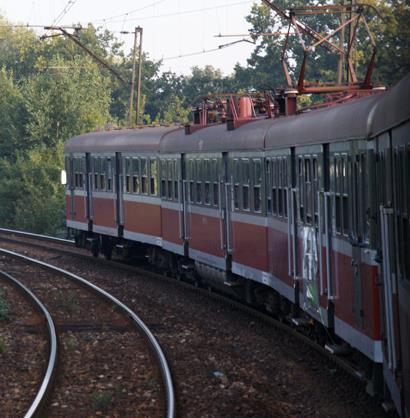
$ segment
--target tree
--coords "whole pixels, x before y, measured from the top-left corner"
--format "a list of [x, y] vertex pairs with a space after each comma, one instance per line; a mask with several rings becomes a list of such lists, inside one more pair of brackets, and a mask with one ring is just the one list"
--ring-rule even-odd
[[27, 148], [27, 144], [25, 126], [27, 114], [24, 104], [24, 99], [22, 94], [18, 87], [14, 82], [12, 73], [7, 72], [5, 68], [0, 69], [0, 90], [1, 94], [0, 107], [0, 156], [7, 158], [13, 161], [18, 150], [23, 150]]
[[[365, 3], [367, 20], [375, 39], [378, 50], [378, 58], [374, 77], [375, 81], [387, 85], [394, 84], [410, 70], [410, 29], [408, 23], [410, 19], [410, 6], [408, 0], [370, 0]], [[267, 6], [254, 4], [247, 19], [252, 26], [251, 33], [255, 34], [256, 46], [245, 67], [236, 64], [234, 71], [234, 78], [237, 86], [241, 86], [246, 89], [261, 89], [286, 86], [280, 62], [283, 44], [283, 37], [260, 37], [256, 34], [268, 32], [284, 31], [286, 26]], [[336, 80], [336, 72], [338, 57], [335, 53], [330, 54], [320, 46], [308, 60], [305, 79], [312, 81], [318, 80], [325, 81]], [[362, 28], [358, 33], [358, 41], [354, 53], [355, 63], [359, 78], [364, 78], [367, 64], [370, 58], [370, 43], [366, 32]], [[328, 15], [320, 18], [316, 16], [299, 17], [302, 21], [320, 33], [326, 34], [339, 25], [339, 18], [335, 15]], [[302, 57], [303, 51], [296, 37], [290, 39], [289, 48], [290, 74], [294, 77], [298, 72]], [[323, 0], [310, 2], [278, 0], [274, 3], [285, 10], [298, 6], [324, 4], [329, 3]], [[339, 43], [337, 34], [333, 42]], [[348, 35], [346, 30], [345, 41], [346, 45]], [[310, 39], [307, 44], [312, 44]]]
[[59, 174], [63, 164], [62, 141], [55, 148], [41, 147], [31, 151], [27, 155], [20, 154], [13, 163], [5, 159], [0, 159], [0, 175], [2, 179], [0, 183], [0, 215], [1, 225], [41, 233], [56, 234], [63, 225], [64, 210], [63, 209], [64, 189], [59, 183]]
[[53, 146], [61, 139], [66, 140], [75, 135], [89, 131], [103, 128], [106, 123], [110, 121], [109, 109], [110, 101], [110, 79], [102, 74], [96, 64], [86, 57], [77, 57], [70, 61], [62, 60], [57, 56], [43, 68], [39, 68], [39, 73], [35, 76], [30, 77], [23, 88], [27, 113], [27, 132], [32, 142], [38, 146], [44, 145]]

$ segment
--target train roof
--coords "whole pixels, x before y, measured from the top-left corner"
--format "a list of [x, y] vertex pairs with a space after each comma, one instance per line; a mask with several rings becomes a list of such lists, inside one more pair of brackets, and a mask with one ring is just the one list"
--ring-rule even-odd
[[153, 152], [170, 153], [211, 152], [269, 149], [308, 145], [325, 142], [337, 142], [349, 140], [370, 138], [403, 122], [410, 119], [410, 73], [389, 91], [341, 104], [295, 116], [272, 119], [258, 119], [229, 132], [225, 124], [213, 125], [195, 131], [186, 136], [184, 129], [173, 127], [151, 127], [84, 134], [70, 139], [65, 146], [65, 152], [91, 152], [106, 153], [121, 152]]
[[226, 124], [218, 124], [199, 129], [188, 135], [187, 136], [183, 130], [172, 132], [165, 136], [161, 142], [160, 149], [161, 153], [182, 152], [186, 153], [191, 152], [197, 152], [230, 151], [252, 149], [263, 149], [265, 136], [269, 128], [272, 123], [272, 119], [260, 119], [248, 123], [234, 130], [228, 131]]
[[335, 142], [353, 139], [366, 138], [368, 129], [367, 120], [369, 113], [383, 94], [379, 94], [359, 99], [355, 101], [299, 115], [281, 118], [256, 120], [231, 131], [227, 130], [226, 125], [216, 125], [197, 130], [189, 135], [185, 135], [184, 131], [180, 130], [172, 132], [163, 137], [160, 146], [161, 152], [195, 152], [230, 151], [252, 149], [268, 149], [281, 148], [289, 146], [300, 146], [324, 142]]
[[347, 140], [362, 139], [368, 138], [367, 132], [368, 128], [367, 123], [369, 113], [375, 105], [380, 99], [383, 94], [378, 94], [371, 96], [342, 104], [286, 118], [281, 118], [273, 121], [271, 127], [267, 133], [265, 147], [269, 149], [290, 146], [300, 146], [326, 142], [338, 142]]
[[146, 127], [138, 129], [127, 129], [99, 132], [88, 133], [71, 138], [65, 145], [65, 152], [70, 153], [84, 153], [89, 152], [94, 153], [132, 152], [136, 151], [143, 152], [158, 152], [161, 139], [165, 134], [179, 128], [171, 127]]
[[410, 120], [410, 72], [390, 90], [385, 93], [381, 99], [375, 106], [369, 116], [368, 127], [368, 136], [371, 137], [378, 135], [409, 120]]

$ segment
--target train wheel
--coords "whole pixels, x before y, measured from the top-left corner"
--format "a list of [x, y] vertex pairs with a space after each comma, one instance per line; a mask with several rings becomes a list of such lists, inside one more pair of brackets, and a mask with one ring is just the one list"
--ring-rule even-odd
[[99, 254], [99, 243], [98, 239], [96, 239], [92, 241], [91, 246], [91, 252], [93, 257], [97, 258]]

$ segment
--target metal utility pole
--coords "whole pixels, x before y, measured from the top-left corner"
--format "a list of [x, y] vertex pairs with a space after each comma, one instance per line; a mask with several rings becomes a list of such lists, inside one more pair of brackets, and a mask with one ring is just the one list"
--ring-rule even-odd
[[133, 108], [134, 96], [135, 82], [136, 60], [137, 38], [137, 28], [135, 28], [134, 35], [133, 59], [132, 75], [130, 89], [129, 113], [129, 126], [132, 127], [133, 125]]
[[137, 89], [136, 112], [135, 122], [138, 125], [140, 121], [140, 117], [141, 87], [142, 63], [142, 39], [143, 29], [140, 27], [136, 27], [134, 33], [133, 63], [131, 85], [130, 97], [129, 108], [129, 123], [131, 127], [134, 125], [134, 118], [133, 109], [135, 89], [135, 81], [137, 58], [137, 48], [138, 50], [138, 76]]
[[[343, 82], [344, 67], [345, 63], [344, 54], [340, 52], [339, 53], [339, 57], [337, 73], [337, 84], [342, 84]], [[345, 31], [345, 27], [342, 27], [339, 34], [339, 48], [344, 51]], [[340, 14], [340, 26], [343, 26], [345, 18], [343, 10], [344, 2], [343, 0], [341, 2], [342, 10]]]
[[141, 102], [141, 88], [142, 66], [143, 60], [142, 51], [143, 29], [139, 27], [135, 29], [138, 31], [139, 35], [139, 46], [138, 67], [138, 79], [137, 94], [136, 115], [136, 120], [137, 126], [140, 122], [140, 114], [141, 108], [140, 110]]
[[[351, 59], [353, 69], [355, 68], [354, 59], [354, 53], [355, 55], [354, 49], [353, 42], [355, 35], [356, 23], [355, 25], [352, 21], [349, 26], [349, 37], [350, 51], [349, 55]], [[356, 0], [350, 0], [350, 19], [351, 21], [354, 16], [354, 10], [353, 10], [356, 5]], [[347, 82], [349, 83], [354, 81], [350, 70], [348, 73], [348, 78]]]

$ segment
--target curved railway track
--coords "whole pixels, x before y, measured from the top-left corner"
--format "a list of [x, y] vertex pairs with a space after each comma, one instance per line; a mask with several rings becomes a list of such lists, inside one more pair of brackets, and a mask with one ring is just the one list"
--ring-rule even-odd
[[[239, 310], [246, 312], [259, 320], [285, 332], [312, 348], [352, 376], [362, 381], [364, 380], [364, 374], [359, 370], [355, 369], [353, 365], [342, 358], [330, 353], [321, 345], [302, 333], [292, 326], [276, 319], [263, 312], [235, 300], [222, 294], [214, 292], [209, 293], [209, 289], [202, 289], [197, 287], [196, 291], [201, 294], [219, 301], [229, 304]], [[29, 233], [26, 232], [0, 228], [0, 234], [4, 233], [10, 236], [10, 240], [16, 242], [21, 242], [18, 238], [13, 240], [12, 236], [23, 238], [36, 239], [55, 243], [70, 247], [74, 247], [74, 242], [70, 240]], [[154, 278], [167, 281], [175, 281], [163, 275], [148, 269], [143, 270], [139, 267], [102, 259], [101, 258], [97, 261], [110, 265], [114, 265], [118, 268], [139, 273], [143, 272], [148, 275]], [[179, 286], [192, 287], [189, 283], [178, 281]], [[80, 253], [76, 252], [79, 256], [89, 258], [89, 254]], [[24, 242], [29, 245], [39, 246], [38, 244], [31, 242]], [[67, 252], [65, 249], [54, 249], [63, 253]], [[73, 252], [69, 251], [70, 255]]]
[[[167, 361], [163, 352], [155, 337], [150, 330], [134, 311], [109, 293], [83, 278], [66, 270], [51, 265], [42, 261], [8, 250], [0, 248], [0, 254], [7, 257], [10, 257], [24, 263], [28, 263], [42, 269], [66, 278], [89, 291], [92, 291], [99, 298], [103, 298], [114, 313], [120, 312], [132, 321], [132, 323], [144, 337], [147, 342], [150, 349], [157, 362], [160, 372], [162, 380], [162, 384], [166, 397], [166, 417], [170, 418], [174, 417], [175, 411], [175, 398], [172, 377]], [[2, 272], [2, 277], [13, 283], [13, 285], [25, 292], [28, 297], [35, 301], [47, 319], [51, 342], [49, 362], [45, 376], [35, 399], [24, 417], [29, 417], [38, 415], [39, 408], [44, 404], [45, 396], [50, 393], [50, 386], [56, 363], [57, 345], [57, 339], [54, 325], [50, 315], [47, 311], [45, 307], [30, 289], [8, 273]], [[57, 242], [64, 245], [68, 244], [63, 240], [53, 240], [50, 242]], [[39, 240], [48, 240], [43, 235]], [[105, 330], [107, 324], [103, 324], [102, 330]], [[33, 238], [33, 235], [25, 235]], [[54, 281], [53, 286], [57, 285]]]
[[[352, 363], [325, 350], [322, 346], [302, 333], [296, 328], [289, 324], [280, 321], [270, 316], [266, 313], [261, 312], [252, 307], [245, 305], [226, 296], [215, 292], [209, 292], [209, 289], [194, 288], [191, 284], [166, 277], [163, 275], [144, 268], [134, 266], [116, 261], [108, 261], [100, 258], [94, 261], [113, 268], [124, 270], [127, 272], [140, 274], [164, 281], [170, 283], [174, 286], [189, 289], [190, 292], [195, 292], [206, 298], [210, 298], [226, 306], [227, 304], [235, 310], [244, 312], [254, 318], [255, 322], [273, 327], [296, 341], [296, 344], [302, 344], [317, 352], [327, 363], [353, 377], [360, 382], [361, 386], [365, 386], [364, 375], [361, 371], [356, 369]], [[38, 242], [33, 234], [28, 235], [23, 232], [0, 230], [2, 240], [35, 248], [50, 249], [50, 246], [43, 242]], [[42, 237], [39, 240], [56, 243], [52, 250], [58, 253], [82, 258], [89, 261], [92, 257], [83, 251], [73, 248], [73, 243], [69, 241], [54, 240], [53, 238]]]
[[3, 271], [0, 271], [0, 278], [8, 282], [21, 291], [24, 295], [39, 312], [44, 318], [47, 324], [49, 345], [49, 357], [45, 373], [39, 389], [35, 398], [31, 404], [25, 415], [25, 418], [32, 418], [37, 414], [44, 402], [51, 385], [52, 379], [55, 373], [55, 369], [57, 361], [57, 353], [58, 349], [57, 340], [57, 334], [53, 319], [47, 309], [31, 290], [13, 276]]

